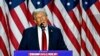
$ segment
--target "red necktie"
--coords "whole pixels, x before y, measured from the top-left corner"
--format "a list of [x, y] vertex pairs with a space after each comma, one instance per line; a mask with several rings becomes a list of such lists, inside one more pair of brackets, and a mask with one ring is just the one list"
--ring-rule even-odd
[[46, 37], [45, 30], [42, 30], [42, 50], [47, 50], [47, 41]]

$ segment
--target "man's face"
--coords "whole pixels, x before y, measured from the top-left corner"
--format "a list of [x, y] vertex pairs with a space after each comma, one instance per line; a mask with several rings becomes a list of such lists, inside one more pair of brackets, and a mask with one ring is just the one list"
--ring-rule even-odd
[[38, 12], [35, 16], [35, 21], [38, 26], [40, 26], [41, 22], [44, 26], [47, 26], [47, 17], [45, 13], [43, 12]]

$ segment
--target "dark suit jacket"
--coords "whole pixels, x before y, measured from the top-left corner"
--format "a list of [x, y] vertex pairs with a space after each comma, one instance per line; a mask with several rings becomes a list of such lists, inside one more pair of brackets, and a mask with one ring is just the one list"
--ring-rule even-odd
[[[23, 37], [19, 47], [19, 50], [39, 50], [39, 44], [38, 40], [37, 27], [30, 27], [32, 28], [27, 28], [29, 29], [24, 30], [23, 35]], [[60, 29], [57, 28], [52, 26], [48, 26], [49, 32], [49, 50], [68, 50], [63, 40], [63, 39]]]

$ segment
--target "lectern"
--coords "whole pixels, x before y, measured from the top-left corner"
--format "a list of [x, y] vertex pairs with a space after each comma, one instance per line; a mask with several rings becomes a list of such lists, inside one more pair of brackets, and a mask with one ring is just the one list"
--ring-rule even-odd
[[54, 50], [46, 51], [31, 51], [27, 50], [29, 51], [23, 50], [19, 50], [21, 51], [18, 50], [16, 51], [14, 51], [14, 56], [72, 56], [72, 51], [61, 50], [53, 51]]

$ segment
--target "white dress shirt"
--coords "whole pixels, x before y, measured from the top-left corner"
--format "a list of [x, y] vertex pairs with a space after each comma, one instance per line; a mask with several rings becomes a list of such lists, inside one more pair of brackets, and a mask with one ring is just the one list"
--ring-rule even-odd
[[[39, 46], [40, 50], [42, 50], [42, 30], [38, 25], [37, 29], [38, 27], [38, 34]], [[49, 34], [48, 27], [45, 27], [45, 30], [47, 42], [47, 49], [48, 51], [49, 43]]]

